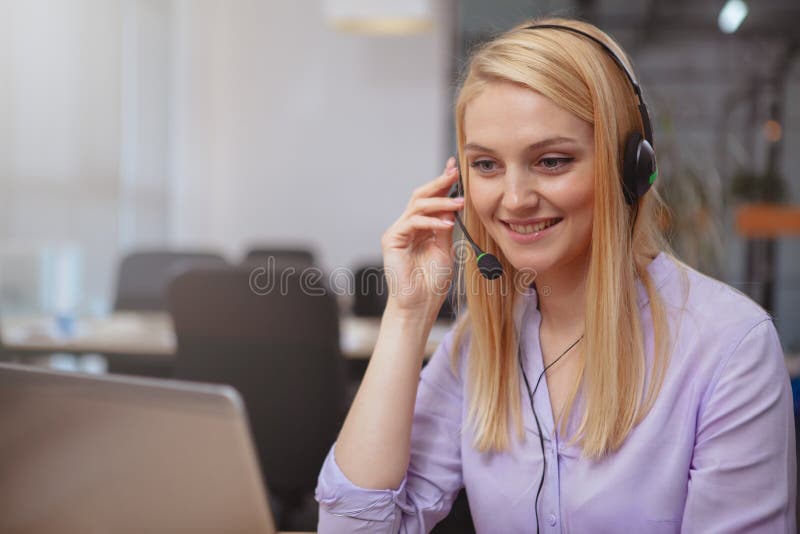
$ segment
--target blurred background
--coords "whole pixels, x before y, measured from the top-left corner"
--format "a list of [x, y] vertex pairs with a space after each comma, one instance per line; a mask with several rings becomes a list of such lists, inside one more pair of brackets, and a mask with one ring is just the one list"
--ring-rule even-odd
[[[456, 85], [470, 48], [530, 17], [541, 15], [575, 16], [597, 24], [613, 36], [631, 56], [653, 117], [660, 176], [658, 187], [674, 212], [667, 226], [673, 246], [687, 263], [749, 295], [773, 314], [789, 361], [800, 348], [800, 4], [795, 0], [660, 0], [490, 1], [469, 0], [351, 1], [338, 0], [0, 0], [0, 313], [5, 316], [53, 317], [62, 336], [74, 335], [77, 317], [101, 317], [121, 309], [123, 259], [140, 251], [203, 253], [239, 266], [252, 251], [285, 249], [308, 252], [303, 261], [326, 273], [380, 263], [380, 236], [402, 211], [412, 190], [440, 173], [455, 146], [452, 113]], [[358, 302], [339, 298], [340, 313], [351, 314]]]
[[421, 24], [340, 24], [338, 12], [357, 20], [358, 2], [230, 0], [1, 0], [0, 13], [0, 305], [4, 311], [65, 309], [100, 314], [112, 308], [119, 257], [140, 248], [205, 248], [235, 259], [257, 244], [312, 247], [319, 264], [329, 270], [379, 258], [379, 236], [403, 209], [411, 189], [438, 174], [454, 147], [451, 111], [456, 81], [469, 47], [531, 16], [551, 14], [580, 17], [600, 25], [620, 42], [632, 57], [654, 118], [661, 174], [660, 191], [672, 202], [675, 245], [689, 263], [747, 292], [774, 312], [784, 343], [797, 349], [800, 337], [800, 286], [798, 240], [790, 236], [751, 243], [735, 227], [739, 203], [764, 201], [790, 204], [797, 196], [800, 65], [798, 59], [800, 5], [788, 0], [737, 2], [744, 17], [737, 28], [721, 27], [724, 0], [623, 2], [618, 0], [542, 1], [435, 0], [385, 4], [382, 21], [414, 15]]

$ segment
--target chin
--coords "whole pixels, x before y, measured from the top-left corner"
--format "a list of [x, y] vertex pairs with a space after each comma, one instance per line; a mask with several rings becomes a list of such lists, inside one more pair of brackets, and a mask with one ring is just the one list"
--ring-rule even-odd
[[555, 262], [553, 258], [549, 254], [545, 255], [541, 254], [532, 254], [531, 252], [511, 251], [509, 255], [504, 253], [506, 258], [517, 271], [532, 271], [536, 273], [543, 273], [551, 269]]

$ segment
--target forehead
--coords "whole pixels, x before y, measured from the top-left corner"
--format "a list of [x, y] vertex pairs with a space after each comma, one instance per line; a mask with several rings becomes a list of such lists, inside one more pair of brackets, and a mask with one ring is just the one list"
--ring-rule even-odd
[[507, 82], [498, 82], [490, 84], [465, 106], [463, 127], [467, 143], [474, 143], [493, 148], [518, 145], [525, 146], [547, 138], [559, 136], [576, 138], [579, 142], [589, 143], [593, 141], [593, 130], [591, 125], [534, 90]]

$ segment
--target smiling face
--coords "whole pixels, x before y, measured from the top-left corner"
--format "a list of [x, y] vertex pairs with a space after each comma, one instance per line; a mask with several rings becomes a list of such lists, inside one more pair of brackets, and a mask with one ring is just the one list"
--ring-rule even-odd
[[467, 188], [479, 219], [515, 269], [531, 268], [541, 275], [558, 267], [567, 268], [576, 265], [585, 265], [591, 240], [594, 186], [594, 146], [592, 126], [533, 90], [508, 82], [496, 82], [490, 84], [465, 107], [463, 127], [465, 141], [464, 152], [469, 168]]

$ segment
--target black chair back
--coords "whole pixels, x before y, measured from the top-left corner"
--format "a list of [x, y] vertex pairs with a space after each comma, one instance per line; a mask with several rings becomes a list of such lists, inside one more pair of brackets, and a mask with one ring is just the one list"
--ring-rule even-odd
[[380, 317], [383, 313], [387, 300], [388, 294], [388, 290], [382, 265], [376, 264], [370, 264], [359, 267], [355, 270], [354, 277], [354, 284], [353, 315], [361, 317]]
[[[388, 289], [382, 265], [375, 263], [362, 266], [356, 269], [354, 275], [354, 294], [352, 314], [359, 317], [381, 317], [385, 308], [388, 297]], [[455, 319], [455, 314], [453, 302], [453, 289], [452, 287], [436, 318], [451, 320]]]
[[248, 264], [257, 263], [262, 264], [270, 257], [275, 258], [276, 263], [285, 263], [293, 266], [297, 268], [311, 267], [316, 265], [314, 253], [309, 249], [299, 247], [295, 248], [291, 247], [260, 247], [248, 250], [245, 257], [244, 262]]
[[137, 251], [124, 257], [119, 268], [114, 309], [118, 311], [163, 311], [167, 310], [166, 291], [170, 281], [186, 270], [197, 267], [226, 265], [225, 261], [219, 254], [197, 251], [155, 251]]
[[273, 496], [292, 501], [313, 490], [325, 455], [335, 439], [344, 416], [344, 371], [339, 342], [339, 321], [335, 298], [320, 286], [301, 281], [299, 276], [289, 277], [287, 284], [264, 294], [251, 281], [252, 269], [245, 267], [194, 270], [181, 275], [173, 281], [168, 291], [169, 308], [174, 321], [178, 350], [175, 378], [229, 384], [240, 392], [246, 405], [265, 480]]

